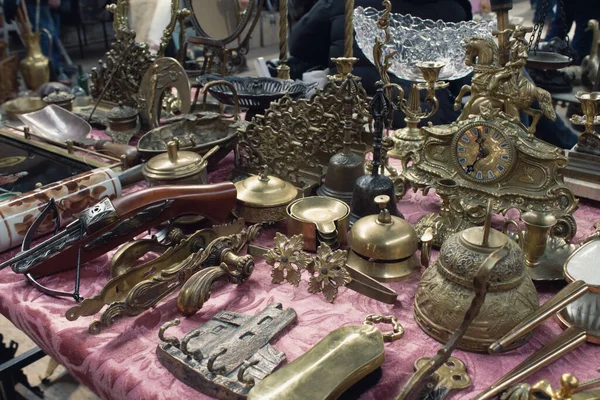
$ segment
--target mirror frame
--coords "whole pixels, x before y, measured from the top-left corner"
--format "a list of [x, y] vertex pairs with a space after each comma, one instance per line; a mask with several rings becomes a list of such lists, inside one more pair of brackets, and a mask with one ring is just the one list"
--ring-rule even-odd
[[[191, 18], [194, 29], [199, 36], [196, 40], [201, 39], [196, 44], [225, 48], [231, 43], [240, 38], [249, 24], [249, 29], [246, 34], [238, 46], [232, 50], [243, 48], [247, 46], [251, 35], [255, 28], [257, 23], [261, 17], [261, 13], [263, 8], [264, 0], [250, 0], [243, 14], [243, 16], [240, 22], [234, 31], [229, 36], [222, 39], [215, 39], [208, 35], [202, 28], [196, 16], [192, 3], [193, 0], [184, 0], [184, 4], [192, 13]], [[255, 9], [258, 12], [254, 13]]]

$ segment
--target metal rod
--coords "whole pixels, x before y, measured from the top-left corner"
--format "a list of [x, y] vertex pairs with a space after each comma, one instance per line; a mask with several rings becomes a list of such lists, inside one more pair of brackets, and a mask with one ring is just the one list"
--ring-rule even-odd
[[353, 23], [354, 0], [345, 0], [345, 33], [344, 56], [345, 58], [349, 58], [353, 57], [354, 30]]

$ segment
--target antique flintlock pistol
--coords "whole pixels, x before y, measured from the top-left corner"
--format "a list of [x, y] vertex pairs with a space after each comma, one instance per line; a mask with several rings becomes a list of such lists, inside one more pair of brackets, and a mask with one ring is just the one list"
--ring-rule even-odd
[[125, 242], [165, 221], [187, 214], [199, 214], [215, 222], [221, 222], [228, 217], [236, 202], [236, 190], [234, 185], [229, 182], [220, 184], [202, 185], [161, 186], [142, 190], [111, 201], [107, 198], [82, 212], [79, 218], [74, 221], [48, 239], [30, 249], [31, 242], [38, 225], [49, 216], [52, 211], [58, 216], [58, 209], [55, 203], [51, 200], [42, 213], [29, 229], [22, 246], [22, 251], [10, 260], [0, 264], [0, 269], [10, 265], [15, 272], [25, 274], [29, 277], [38, 277], [48, 275], [76, 267], [88, 261], [95, 259]]

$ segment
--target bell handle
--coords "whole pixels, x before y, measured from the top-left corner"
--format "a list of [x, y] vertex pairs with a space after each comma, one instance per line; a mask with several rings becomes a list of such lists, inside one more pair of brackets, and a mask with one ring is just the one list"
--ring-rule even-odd
[[566, 330], [552, 341], [529, 357], [482, 393], [472, 400], [484, 400], [494, 398], [513, 385], [519, 382], [568, 353], [586, 341], [586, 331], [579, 327], [573, 326]]
[[492, 199], [489, 199], [487, 204], [484, 228], [481, 246], [484, 247], [488, 247], [489, 233], [490, 235], [491, 227], [491, 222], [493, 211], [493, 203]]
[[507, 235], [509, 226], [512, 225], [516, 228], [515, 233], [517, 236], [517, 242], [520, 248], [523, 249], [524, 243], [524, 239], [520, 226], [517, 221], [516, 221], [512, 219], [505, 219], [503, 223], [503, 225], [502, 232]]
[[433, 228], [429, 226], [421, 237], [421, 245], [422, 243], [421, 252], [421, 263], [425, 268], [429, 267], [432, 248], [433, 238]]
[[589, 286], [584, 281], [578, 280], [572, 282], [560, 291], [537, 310], [503, 337], [491, 345], [487, 351], [491, 354], [496, 354], [504, 351], [513, 343], [517, 340], [533, 330], [544, 321], [555, 314], [573, 301], [585, 294], [589, 290]]
[[240, 111], [239, 100], [237, 91], [235, 87], [231, 82], [224, 80], [218, 80], [209, 82], [202, 87], [203, 93], [203, 110], [206, 110], [208, 90], [210, 87], [218, 85], [224, 85], [230, 88], [232, 92], [233, 96], [235, 110], [234, 119], [239, 122], [240, 118]]

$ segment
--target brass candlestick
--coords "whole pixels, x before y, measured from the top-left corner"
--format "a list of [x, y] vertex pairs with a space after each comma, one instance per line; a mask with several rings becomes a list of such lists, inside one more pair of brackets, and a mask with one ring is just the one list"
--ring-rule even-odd
[[[396, 109], [399, 109], [405, 113], [405, 120], [407, 127], [394, 131], [391, 136], [395, 146], [389, 153], [390, 157], [400, 159], [404, 161], [409, 153], [417, 150], [422, 146], [423, 140], [419, 133], [418, 123], [423, 119], [429, 118], [435, 114], [439, 107], [439, 103], [435, 95], [436, 90], [448, 87], [448, 82], [438, 81], [440, 70], [444, 67], [444, 63], [440, 62], [419, 62], [417, 65], [423, 75], [425, 82], [413, 82], [409, 92], [408, 101], [404, 97], [404, 91], [401, 86], [394, 84], [389, 84], [388, 87], [394, 87], [398, 92], [398, 100], [396, 104]], [[425, 102], [431, 106], [430, 111], [423, 111], [421, 107], [420, 94], [421, 90], [426, 90], [426, 95]]]
[[279, 65], [277, 69], [279, 79], [290, 80], [290, 69], [287, 63], [287, 54], [288, 50], [287, 46], [288, 36], [288, 4], [287, 0], [279, 0], [279, 12], [280, 18], [279, 25], [280, 29], [279, 34], [280, 48], [279, 61]]
[[337, 81], [342, 81], [346, 79], [347, 75], [352, 73], [353, 65], [359, 60], [353, 56], [354, 30], [353, 20], [354, 0], [345, 0], [345, 27], [344, 56], [332, 59], [336, 64], [338, 73], [333, 77]]
[[[408, 153], [415, 151], [420, 148], [423, 142], [419, 134], [418, 122], [422, 119], [429, 118], [437, 112], [439, 104], [435, 94], [435, 90], [448, 87], [448, 82], [438, 81], [440, 70], [444, 67], [444, 63], [431, 61], [416, 63], [426, 82], [413, 82], [409, 94], [408, 100], [404, 99], [404, 91], [401, 86], [391, 83], [387, 70], [390, 66], [390, 60], [396, 53], [395, 51], [384, 54], [384, 48], [391, 40], [389, 16], [392, 8], [390, 0], [383, 1], [385, 11], [377, 21], [377, 26], [384, 31], [385, 37], [383, 41], [377, 38], [373, 51], [373, 59], [386, 89], [386, 95], [391, 99], [393, 88], [398, 91], [398, 100], [395, 108], [403, 111], [406, 116], [407, 127], [394, 132], [390, 135], [395, 147], [388, 152], [390, 157], [405, 160]], [[420, 90], [427, 90], [425, 101], [431, 105], [431, 111], [425, 112], [421, 109]]]
[[576, 151], [600, 156], [600, 135], [596, 130], [596, 126], [600, 125], [600, 117], [598, 116], [600, 111], [600, 91], [587, 93], [582, 91], [576, 94], [576, 98], [580, 101], [584, 116], [574, 115], [570, 119], [573, 124], [585, 126], [585, 131], [580, 137], [576, 147]]

